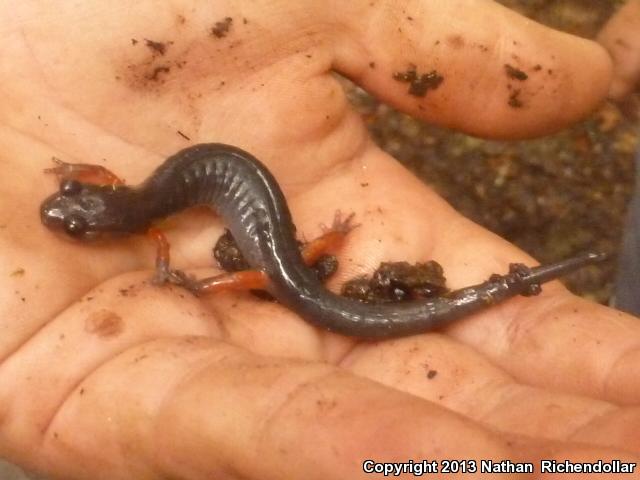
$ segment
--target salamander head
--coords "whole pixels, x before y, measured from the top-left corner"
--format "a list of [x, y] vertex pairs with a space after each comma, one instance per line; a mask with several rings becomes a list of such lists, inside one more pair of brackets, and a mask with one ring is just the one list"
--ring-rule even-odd
[[73, 238], [85, 241], [101, 238], [115, 234], [131, 233], [127, 227], [126, 216], [128, 209], [123, 207], [123, 200], [118, 190], [129, 189], [125, 187], [102, 186], [84, 183], [71, 179], [65, 179], [60, 184], [59, 191], [49, 197], [42, 203], [40, 211], [42, 223], [50, 229], [62, 231]]

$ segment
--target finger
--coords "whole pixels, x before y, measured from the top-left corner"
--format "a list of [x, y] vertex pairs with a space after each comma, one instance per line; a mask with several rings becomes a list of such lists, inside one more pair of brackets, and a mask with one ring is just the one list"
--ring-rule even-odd
[[[533, 385], [586, 395], [622, 404], [638, 404], [640, 397], [640, 386], [637, 380], [640, 342], [640, 327], [634, 318], [621, 312], [588, 302], [562, 292], [555, 292], [545, 295], [536, 302], [520, 301], [505, 307], [504, 317], [475, 323], [465, 330], [453, 326], [453, 335], [478, 347], [497, 363], [521, 381]], [[489, 338], [500, 331], [501, 338]]]
[[609, 52], [613, 59], [613, 77], [609, 95], [612, 99], [621, 100], [637, 86], [640, 78], [640, 0], [630, 0], [609, 20], [598, 36], [598, 40]]
[[[244, 359], [230, 359], [227, 365], [214, 366], [189, 379], [161, 418], [174, 427], [176, 437], [166, 444], [174, 451], [177, 439], [179, 457], [186, 459], [192, 456], [194, 447], [202, 460], [198, 471], [204, 473], [210, 470], [205, 453], [208, 447], [198, 445], [198, 441], [215, 439], [231, 426], [250, 425], [254, 427], [226, 439], [221, 454], [231, 454], [231, 470], [249, 466], [257, 451], [267, 462], [248, 472], [250, 477], [272, 478], [366, 478], [360, 459], [364, 457], [377, 459], [402, 458], [439, 458], [446, 451], [446, 458], [478, 458], [478, 452], [491, 458], [501, 449], [500, 439], [473, 429], [473, 424], [457, 423], [460, 419], [443, 410], [370, 382], [337, 372], [315, 371], [310, 375], [310, 365], [262, 364], [256, 373]], [[252, 382], [234, 383], [223, 390], [222, 408], [229, 415], [219, 421], [208, 422], [198, 438], [192, 438], [190, 433], [199, 422], [198, 415], [185, 416], [181, 413], [211, 398], [211, 391], [221, 379], [226, 384], [233, 382], [234, 373], [225, 367], [233, 367], [235, 362], [247, 368], [246, 375]], [[604, 450], [577, 447], [571, 457], [603, 454]], [[510, 458], [531, 456], [531, 446], [524, 442], [519, 453], [501, 451]], [[276, 397], [264, 391], [264, 385], [279, 387]], [[291, 369], [285, 374], [277, 370], [280, 366]], [[456, 442], [455, 434], [460, 434], [466, 441]], [[241, 416], [236, 418], [237, 410], [242, 410]], [[234, 453], [234, 446], [243, 450]], [[310, 471], [308, 462], [315, 467]], [[239, 465], [232, 460], [241, 459]], [[310, 443], [303, 439], [314, 439]]]
[[574, 441], [629, 450], [640, 453], [640, 444], [635, 433], [640, 422], [640, 409], [623, 407], [591, 398], [532, 387], [518, 382], [476, 350], [441, 334], [432, 333], [388, 342], [358, 345], [340, 361], [340, 366], [354, 373], [432, 401], [485, 425], [502, 432], [552, 440]]
[[[220, 336], [219, 325], [208, 311], [191, 295], [171, 287], [160, 288], [150, 283], [152, 271], [119, 276], [90, 291], [36, 333], [32, 334], [9, 352], [3, 352], [3, 361], [0, 365], [0, 457], [7, 457], [41, 472], [53, 473], [68, 470], [66, 446], [58, 442], [58, 434], [51, 431], [51, 425], [59, 411], [72, 393], [82, 398], [86, 392], [79, 384], [112, 358], [124, 350], [156, 338], [179, 337], [186, 335]], [[140, 462], [137, 453], [131, 452], [126, 461], [104, 445], [95, 446], [103, 452], [107, 472], [113, 464], [124, 463], [133, 468], [128, 462]], [[110, 473], [98, 472], [99, 467], [88, 460], [76, 466], [74, 478], [110, 478]], [[53, 442], [58, 450], [58, 456], [54, 459], [47, 451], [47, 441]], [[73, 438], [80, 438], [85, 432], [91, 437], [91, 432], [74, 431]], [[144, 361], [144, 353], [133, 358], [133, 363]], [[109, 445], [117, 445], [117, 436], [110, 440]], [[122, 478], [141, 478], [136, 475], [127, 474]], [[62, 478], [70, 478], [68, 473], [58, 474]]]
[[[29, 446], [39, 441], [60, 406], [81, 380], [121, 351], [151, 339], [187, 335], [220, 336], [219, 326], [211, 314], [192, 296], [171, 287], [160, 288], [150, 284], [150, 271], [118, 276], [88, 292], [53, 319], [48, 317], [46, 324], [9, 351], [3, 352], [3, 360], [0, 364], [0, 443], [18, 451], [30, 451]], [[180, 322], [173, 320], [180, 315]]]
[[[461, 0], [442, 2], [414, 1], [408, 2], [350, 2], [334, 12], [348, 22], [347, 45], [336, 45], [338, 69], [384, 101], [406, 112], [431, 122], [482, 136], [508, 138], [538, 135], [556, 130], [582, 117], [598, 105], [606, 94], [610, 76], [610, 62], [604, 50], [595, 43], [556, 31], [535, 23], [493, 2]], [[440, 84], [423, 92], [410, 91], [411, 82], [399, 81], [397, 73], [414, 69], [411, 65], [415, 66], [418, 76], [434, 71], [443, 78]]]
[[[41, 447], [33, 457], [21, 458], [25, 464], [63, 477], [105, 479], [164, 477], [202, 479], [214, 477], [267, 479], [291, 478], [320, 479], [369, 478], [362, 468], [363, 459], [372, 458], [379, 462], [403, 459], [440, 458], [445, 451], [447, 458], [484, 459], [526, 458], [534, 462], [535, 443], [520, 440], [518, 453], [512, 451], [505, 440], [449, 412], [412, 396], [399, 393], [372, 382], [341, 373], [325, 365], [269, 359], [252, 355], [225, 344], [201, 338], [187, 337], [182, 339], [162, 339], [141, 344], [124, 352], [103, 365], [79, 384], [62, 405], [44, 433]], [[569, 458], [629, 458], [624, 452], [565, 445], [564, 450], [574, 449]]]

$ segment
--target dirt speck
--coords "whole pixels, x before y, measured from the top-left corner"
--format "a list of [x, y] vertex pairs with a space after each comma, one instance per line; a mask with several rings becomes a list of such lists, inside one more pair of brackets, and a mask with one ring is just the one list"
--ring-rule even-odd
[[128, 287], [119, 289], [119, 294], [124, 297], [133, 296], [131, 297], [136, 296], [138, 290], [140, 286], [141, 285], [131, 284]]
[[324, 413], [328, 412], [335, 409], [338, 405], [338, 402], [334, 399], [319, 399], [315, 402], [319, 410], [320, 411]]
[[144, 354], [140, 355], [135, 358], [134, 357], [133, 364], [138, 363], [143, 360], [149, 357], [149, 355], [147, 354]]
[[523, 71], [509, 64], [505, 64], [504, 67], [508, 77], [519, 81], [524, 81], [528, 79], [528, 75]]
[[513, 108], [521, 108], [524, 106], [522, 101], [520, 97], [521, 90], [519, 89], [515, 89], [510, 93], [508, 101], [508, 105]]
[[232, 17], [227, 17], [220, 21], [216, 22], [214, 26], [210, 29], [211, 36], [218, 38], [222, 38], [226, 37], [230, 30], [233, 23]]
[[170, 73], [170, 67], [166, 65], [162, 65], [154, 68], [146, 77], [146, 79], [150, 81], [155, 82], [159, 81], [164, 74], [166, 74]]
[[445, 78], [435, 70], [430, 71], [429, 73], [419, 74], [415, 64], [410, 64], [408, 68], [403, 72], [394, 72], [392, 78], [397, 81], [405, 83], [409, 83], [408, 93], [413, 96], [424, 97], [429, 90], [435, 90], [441, 85]]
[[165, 54], [168, 47], [167, 43], [145, 39], [145, 44], [151, 51], [160, 55], [164, 55]]
[[26, 272], [24, 268], [17, 268], [9, 275], [12, 277], [20, 277], [24, 276]]

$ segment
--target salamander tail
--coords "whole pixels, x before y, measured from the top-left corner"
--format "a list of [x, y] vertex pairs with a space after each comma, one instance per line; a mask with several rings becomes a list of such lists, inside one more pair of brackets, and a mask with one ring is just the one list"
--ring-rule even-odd
[[541, 284], [558, 278], [573, 272], [586, 266], [595, 264], [606, 260], [610, 258], [610, 254], [602, 252], [595, 253], [590, 252], [556, 262], [529, 268], [527, 272], [521, 273], [523, 281], [527, 283], [534, 283]]

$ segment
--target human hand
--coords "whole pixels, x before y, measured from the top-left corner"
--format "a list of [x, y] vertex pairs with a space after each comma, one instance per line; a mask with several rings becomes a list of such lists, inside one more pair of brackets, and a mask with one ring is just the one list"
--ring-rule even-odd
[[636, 89], [640, 80], [640, 0], [629, 0], [605, 25], [598, 35], [598, 40], [611, 54], [613, 61], [613, 77], [609, 94], [612, 99], [620, 101]]
[[[340, 255], [340, 272], [330, 286], [373, 269], [381, 260], [439, 260], [453, 288], [478, 283], [512, 262], [533, 262], [511, 245], [461, 217], [430, 190], [373, 145], [328, 69], [335, 68], [394, 106], [429, 121], [481, 135], [508, 138], [541, 134], [561, 127], [590, 111], [607, 91], [610, 65], [604, 52], [594, 44], [541, 27], [489, 2], [343, 2], [336, 4], [275, 2], [40, 2], [26, 0], [3, 10], [2, 133], [0, 244], [2, 272], [0, 342], [0, 456], [58, 478], [363, 479], [362, 460], [401, 461], [440, 458], [511, 460], [629, 458], [639, 451], [637, 402], [640, 392], [637, 370], [640, 327], [632, 318], [569, 295], [558, 283], [546, 285], [540, 297], [515, 299], [438, 332], [379, 343], [359, 342], [315, 329], [280, 306], [238, 294], [196, 299], [175, 288], [150, 286], [153, 249], [138, 238], [96, 245], [73, 244], [39, 225], [38, 204], [56, 186], [42, 172], [52, 157], [105, 165], [135, 184], [168, 155], [192, 143], [217, 141], [241, 146], [265, 162], [284, 186], [301, 236], [313, 238], [338, 209], [355, 212], [361, 227], [353, 231]], [[176, 268], [210, 266], [210, 248], [224, 225], [208, 214], [195, 210], [176, 219], [169, 233]], [[421, 73], [436, 69], [445, 81], [422, 98], [407, 94], [408, 85], [391, 78], [413, 62]], [[506, 75], [505, 63], [529, 73], [525, 82]]]

